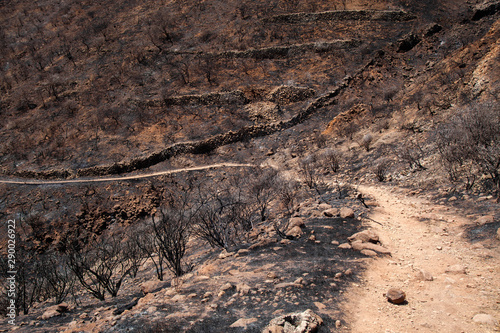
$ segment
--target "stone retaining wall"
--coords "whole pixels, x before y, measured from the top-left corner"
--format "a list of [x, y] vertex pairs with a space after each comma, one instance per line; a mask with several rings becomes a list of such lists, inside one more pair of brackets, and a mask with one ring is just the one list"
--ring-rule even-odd
[[417, 16], [403, 11], [380, 11], [358, 10], [347, 10], [345, 11], [329, 11], [314, 13], [302, 13], [284, 14], [273, 16], [264, 20], [266, 23], [283, 23], [290, 24], [305, 23], [323, 21], [349, 21], [353, 20], [358, 21], [379, 21], [402, 22], [413, 20]]

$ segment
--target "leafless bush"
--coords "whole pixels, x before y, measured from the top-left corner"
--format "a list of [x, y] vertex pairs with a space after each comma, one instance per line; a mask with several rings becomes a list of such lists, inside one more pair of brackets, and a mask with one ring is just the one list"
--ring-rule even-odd
[[43, 279], [42, 298], [47, 299], [53, 298], [57, 304], [64, 301], [71, 292], [73, 292], [76, 280], [75, 276], [68, 266], [66, 256], [56, 252], [50, 251], [40, 256], [39, 260], [40, 264], [40, 268], [38, 274]]
[[497, 192], [500, 192], [500, 110], [497, 104], [474, 104], [469, 108], [465, 109], [454, 117], [449, 122], [439, 126], [435, 133], [435, 139], [437, 150], [441, 157], [443, 163], [452, 181], [466, 178], [466, 188], [471, 189], [476, 179], [484, 174], [488, 175], [491, 179], [495, 187]]
[[349, 122], [348, 124], [341, 129], [340, 134], [345, 137], [346, 137], [350, 140], [353, 140], [353, 137], [359, 128], [359, 125], [358, 125], [353, 122]]
[[163, 253], [160, 249], [160, 245], [159, 240], [155, 235], [153, 228], [153, 226], [145, 221], [136, 223], [138, 224], [133, 228], [129, 228], [128, 236], [131, 241], [135, 243], [135, 245], [143, 255], [145, 259], [146, 258], [151, 259], [155, 267], [156, 277], [157, 275], [158, 280], [163, 281], [164, 269], [165, 271]]
[[403, 143], [401, 148], [399, 149], [397, 153], [400, 159], [408, 164], [410, 169], [425, 170], [426, 168], [421, 164], [421, 160], [424, 156], [424, 152], [419, 142], [415, 140], [408, 140]]
[[241, 179], [237, 179], [236, 183], [211, 184], [200, 191], [200, 207], [197, 214], [197, 222], [195, 225], [195, 231], [198, 236], [208, 242], [211, 246], [215, 247], [228, 248], [245, 238], [246, 232], [251, 230], [255, 211], [245, 193], [245, 185], [241, 183]]
[[119, 237], [108, 232], [98, 237], [91, 237], [88, 235], [82, 239], [69, 241], [66, 245], [66, 251], [68, 259], [68, 265], [82, 286], [96, 298], [100, 300], [104, 300], [107, 291], [112, 297], [116, 297], [124, 279], [129, 273], [135, 263], [131, 261], [124, 249], [124, 245], [122, 241]]
[[[12, 282], [12, 275], [6, 273], [11, 270], [7, 263], [6, 256], [2, 255], [1, 262], [1, 266], [2, 272], [0, 273], [4, 287], [2, 288], [4, 292], [9, 289], [10, 283], [14, 282], [16, 287], [15, 300], [16, 311], [18, 314], [21, 310], [24, 314], [28, 314], [34, 303], [42, 300], [43, 282], [43, 278], [38, 274], [41, 268], [41, 263], [37, 260], [38, 258], [37, 254], [33, 247], [24, 242], [16, 240], [15, 280]], [[7, 298], [6, 292], [1, 298]]]
[[370, 150], [372, 142], [373, 142], [373, 137], [370, 133], [364, 135], [359, 143], [360, 146], [364, 148], [367, 152]]
[[172, 206], [163, 211], [161, 209], [159, 213], [152, 217], [154, 234], [157, 240], [158, 247], [169, 269], [173, 272], [175, 276], [181, 276], [190, 269], [183, 263], [183, 258], [185, 254], [193, 220], [193, 211], [183, 204], [174, 208]]
[[198, 236], [207, 241], [211, 246], [215, 247], [228, 248], [234, 245], [241, 239], [244, 232], [243, 227], [243, 223], [246, 207], [246, 203], [240, 202], [229, 193], [217, 192], [206, 201], [202, 207], [199, 214], [196, 229]]
[[389, 159], [383, 158], [376, 165], [373, 170], [374, 173], [378, 181], [383, 182], [386, 180], [387, 173], [391, 163]]
[[323, 134], [318, 132], [317, 134], [316, 132], [313, 138], [316, 145], [320, 149], [325, 147], [328, 141], [328, 137], [327, 136]]
[[323, 163], [331, 172], [335, 173], [339, 171], [342, 157], [342, 155], [338, 150], [334, 150], [334, 149], [329, 148], [325, 150], [324, 150], [321, 156]]
[[284, 211], [286, 216], [292, 215], [295, 210], [298, 193], [299, 185], [296, 181], [281, 178], [277, 184], [278, 196], [281, 205]]
[[[12, 277], [6, 272], [11, 271], [16, 271], [15, 277], [16, 289], [15, 299], [16, 311], [28, 314], [32, 306], [37, 302], [53, 299], [59, 303], [63, 301], [73, 289], [75, 278], [66, 266], [65, 257], [57, 252], [50, 250], [45, 250], [30, 240], [37, 238], [31, 229], [38, 225], [33, 221], [42, 221], [36, 214], [28, 218], [24, 218], [17, 223], [16, 228], [17, 232], [16, 243], [16, 259], [14, 268], [7, 266], [7, 256], [1, 255], [0, 263], [2, 283], [11, 283], [6, 279]], [[27, 220], [30, 220], [31, 225], [28, 225]], [[5, 298], [5, 294], [0, 297]]]
[[318, 157], [314, 154], [310, 154], [302, 159], [299, 163], [300, 173], [302, 174], [304, 181], [309, 188], [318, 190], [318, 187], [320, 179], [320, 175], [318, 172]]
[[252, 178], [249, 184], [249, 189], [248, 187], [249, 194], [260, 216], [260, 221], [265, 221], [268, 217], [269, 206], [270, 202], [274, 199], [278, 190], [279, 179], [277, 171], [271, 168], [269, 168], [262, 170], [260, 169], [256, 172], [250, 175]]

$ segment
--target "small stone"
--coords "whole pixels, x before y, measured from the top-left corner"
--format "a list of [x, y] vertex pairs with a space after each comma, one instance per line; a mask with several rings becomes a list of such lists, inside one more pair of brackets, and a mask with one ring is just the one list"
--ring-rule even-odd
[[363, 242], [359, 240], [352, 243], [351, 244], [352, 249], [357, 250], [355, 251], [369, 250], [376, 251], [374, 252], [385, 254], [391, 254], [391, 252], [387, 249], [380, 245], [374, 244], [369, 242], [367, 243], [363, 243]]
[[442, 246], [437, 246], [436, 249], [438, 250], [442, 250]]
[[293, 228], [299, 226], [297, 227], [303, 228], [305, 227], [305, 223], [303, 219], [299, 217], [293, 217], [289, 219], [288, 228], [289, 230]]
[[349, 237], [347, 239], [351, 242], [360, 241], [364, 243], [366, 243], [370, 242], [375, 244], [379, 242], [379, 236], [372, 230], [363, 230], [363, 231], [356, 233]]
[[288, 245], [292, 243], [291, 240], [287, 239], [282, 239], [280, 242], [281, 245]]
[[473, 321], [476, 323], [490, 325], [496, 325], [497, 322], [496, 321], [494, 317], [488, 314], [484, 314], [480, 313], [482, 314], [477, 314], [473, 317]]
[[290, 282], [282, 282], [284, 283], [279, 283], [274, 286], [276, 290], [277, 289], [284, 289], [290, 287], [302, 287], [302, 285], [297, 284]]
[[316, 237], [313, 233], [312, 235], [310, 235], [308, 239], [310, 241], [314, 241], [312, 242], [316, 241]]
[[360, 251], [360, 253], [366, 256], [373, 257], [377, 256], [377, 253], [375, 251], [367, 249], [364, 249]]
[[319, 204], [317, 208], [321, 210], [327, 210], [332, 208], [333, 207], [329, 204], [325, 203], [320, 203], [322, 204]]
[[390, 302], [394, 304], [401, 304], [405, 302], [406, 296], [405, 292], [399, 289], [393, 288], [392, 288], [388, 290], [388, 291], [385, 295], [385, 296], [388, 300]]
[[338, 241], [334, 240], [330, 242], [332, 243], [330, 244], [335, 245], [339, 245], [340, 243]]
[[480, 217], [476, 220], [476, 224], [481, 225], [489, 223], [493, 223], [495, 219], [493, 215], [487, 215], [485, 216]]
[[340, 212], [338, 208], [331, 208], [323, 211], [323, 215], [327, 217], [335, 217], [339, 216]]
[[233, 288], [233, 285], [231, 283], [227, 283], [223, 285], [220, 289], [220, 291], [224, 291], [224, 292], [229, 290]]
[[338, 248], [343, 249], [350, 249], [352, 248], [350, 244], [348, 243], [342, 243], [344, 244], [340, 244], [338, 247]]
[[241, 296], [246, 295], [250, 292], [251, 288], [251, 287], [244, 283], [239, 283], [241, 284], [236, 285], [236, 290]]
[[343, 218], [354, 218], [355, 215], [353, 209], [345, 207], [342, 207], [340, 211], [340, 217]]
[[142, 292], [144, 295], [158, 291], [163, 288], [168, 287], [166, 286], [170, 283], [166, 281], [147, 281], [142, 284], [140, 288]]
[[343, 274], [341, 272], [337, 272], [339, 273], [336, 273], [334, 277], [337, 279], [341, 278]]
[[302, 227], [296, 226], [290, 229], [286, 232], [286, 235], [289, 236], [293, 237], [298, 238], [303, 235]]
[[453, 265], [449, 267], [445, 270], [446, 273], [451, 274], [466, 274], [466, 268], [463, 266], [459, 264], [455, 265]]
[[320, 302], [314, 302], [314, 305], [320, 310], [324, 310], [326, 307], [326, 305]]
[[249, 254], [247, 253], [251, 252], [247, 249], [240, 249], [237, 253], [238, 256], [244, 256]]
[[497, 231], [497, 237], [500, 241], [500, 228], [498, 228]]
[[303, 278], [301, 277], [297, 278], [294, 282], [294, 284], [303, 285], [305, 284], [305, 282]]
[[229, 252], [225, 249], [223, 249], [221, 253], [219, 255], [219, 259], [224, 259], [233, 255], [235, 254], [233, 252]]
[[69, 308], [69, 305], [65, 302], [63, 302], [59, 304], [56, 307], [56, 311], [60, 312], [61, 313], [67, 312]]
[[340, 320], [336, 320], [335, 322], [335, 326], [336, 328], [340, 328], [341, 326], [341, 321]]
[[344, 273], [344, 275], [349, 276], [350, 274], [351, 276], [353, 272], [351, 268], [347, 269]]
[[420, 270], [417, 275], [417, 278], [422, 281], [433, 281], [434, 279], [432, 275], [432, 274], [427, 271], [423, 270]]
[[49, 309], [44, 312], [41, 317], [42, 320], [47, 320], [54, 317], [59, 316], [62, 314], [55, 309]]

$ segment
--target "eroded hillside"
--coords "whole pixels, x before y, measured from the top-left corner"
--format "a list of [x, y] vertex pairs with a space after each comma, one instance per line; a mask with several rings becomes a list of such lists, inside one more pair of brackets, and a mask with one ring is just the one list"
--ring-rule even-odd
[[[500, 161], [499, 56], [499, 4], [495, 1], [245, 1], [55, 2], [10, 1], [0, 4], [0, 115], [0, 218], [17, 221], [17, 314], [15, 326], [2, 322], [2, 329], [24, 332], [253, 332], [280, 331], [279, 325], [300, 325], [285, 314], [300, 312], [322, 331], [488, 332], [499, 330], [498, 290]], [[389, 304], [383, 294], [391, 287], [404, 289], [407, 300], [403, 305]], [[2, 279], [7, 281], [7, 236], [2, 238]], [[1, 313], [5, 311], [9, 297], [3, 297]], [[309, 308], [317, 315], [303, 314]]]

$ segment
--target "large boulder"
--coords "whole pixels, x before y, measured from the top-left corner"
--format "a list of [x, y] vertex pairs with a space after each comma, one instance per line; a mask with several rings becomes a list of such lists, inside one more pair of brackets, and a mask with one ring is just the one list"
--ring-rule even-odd
[[278, 332], [287, 333], [313, 333], [318, 332], [319, 328], [323, 324], [323, 320], [316, 314], [311, 310], [309, 309], [303, 312], [298, 312], [285, 315], [272, 319], [268, 326], [266, 326], [262, 332], [265, 333], [274, 333]]

